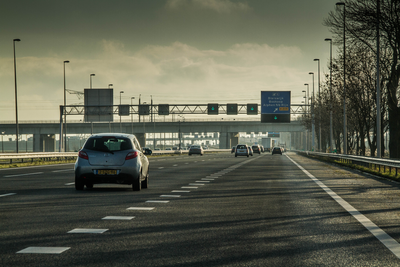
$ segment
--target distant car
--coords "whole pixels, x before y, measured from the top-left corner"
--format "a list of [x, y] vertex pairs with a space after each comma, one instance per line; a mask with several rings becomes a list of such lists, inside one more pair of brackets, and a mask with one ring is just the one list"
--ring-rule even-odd
[[200, 154], [202, 156], [204, 154], [204, 150], [203, 150], [202, 146], [198, 145], [192, 145], [189, 150], [188, 153], [189, 157], [190, 156], [193, 154]]
[[249, 146], [248, 145], [249, 155], [253, 156], [253, 151], [251, 146]]
[[75, 174], [75, 186], [76, 190], [83, 190], [85, 185], [89, 189], [93, 188], [93, 184], [108, 183], [125, 184], [132, 185], [134, 192], [148, 187], [149, 167], [149, 162], [147, 158], [143, 153], [139, 143], [134, 135], [118, 133], [105, 133], [103, 134], [96, 134], [89, 137], [79, 152], [74, 168]]
[[235, 157], [240, 156], [245, 156], [249, 157], [250, 153], [249, 155], [249, 150], [247, 145], [238, 144], [236, 147], [235, 153]]
[[283, 155], [282, 154], [282, 149], [279, 147], [274, 147], [272, 151], [272, 155], [277, 154]]
[[180, 149], [176, 146], [172, 147], [172, 150], [178, 150]]
[[252, 148], [253, 152], [256, 153], [261, 154], [261, 149], [259, 145], [253, 145]]
[[231, 153], [235, 153], [236, 147], [237, 146], [233, 146], [231, 149]]
[[151, 155], [152, 154], [152, 150], [151, 149], [147, 147], [143, 147], [143, 153], [146, 155]]
[[260, 145], [261, 152], [264, 153], [265, 152], [264, 147], [263, 145]]
[[169, 151], [173, 149], [169, 148], [166, 148], [166, 150], [170, 150]]
[[158, 148], [153, 149], [156, 151], [160, 151], [162, 149]]

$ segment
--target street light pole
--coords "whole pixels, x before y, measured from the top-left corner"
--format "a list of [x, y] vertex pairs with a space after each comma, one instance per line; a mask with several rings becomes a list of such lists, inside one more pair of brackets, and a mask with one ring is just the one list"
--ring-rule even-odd
[[18, 112], [17, 89], [17, 85], [16, 68], [16, 59], [15, 46], [15, 42], [17, 42], [22, 41], [19, 39], [13, 39], [13, 43], [14, 61], [14, 71], [15, 89], [15, 105], [16, 123], [16, 153], [20, 152], [19, 151], [18, 144], [19, 131], [18, 118]]
[[[307, 116], [307, 111], [306, 113], [307, 107], [307, 91], [305, 90], [301, 91], [304, 92], [305, 96], [303, 97], [305, 100], [306, 101], [301, 101], [305, 103], [305, 113]], [[308, 141], [307, 139], [308, 135], [308, 131], [306, 128], [305, 135], [305, 149], [307, 152], [308, 145]]]
[[3, 141], [3, 137], [5, 133], [4, 130], [2, 133], [1, 131], [2, 143], [2, 153], [4, 153], [4, 148]]
[[381, 106], [380, 99], [381, 101], [380, 84], [380, 41], [379, 34], [380, 12], [380, 0], [378, 0], [377, 3], [377, 23], [376, 27], [377, 41], [377, 51], [376, 62], [377, 60], [376, 67], [376, 77], [377, 75], [376, 82], [376, 87], [377, 101], [376, 99], [377, 105], [377, 120], [376, 118], [377, 124], [377, 157], [380, 158], [382, 157], [382, 152], [381, 150], [382, 146], [381, 141], [382, 143], [381, 136]]
[[[133, 112], [131, 112], [131, 134], [133, 134]], [[131, 97], [131, 109], [133, 105], [132, 100], [136, 98], [135, 97]]]
[[332, 79], [332, 39], [328, 38], [326, 38], [325, 41], [329, 41], [330, 43], [330, 145], [331, 151], [329, 152], [333, 152], [334, 151], [333, 132], [333, 104]]
[[343, 154], [347, 154], [347, 125], [346, 104], [346, 73], [345, 69], [346, 63], [346, 59], [345, 30], [345, 26], [346, 24], [345, 19], [346, 11], [345, 7], [346, 7], [344, 2], [337, 2], [336, 5], [339, 6], [343, 6]]
[[[63, 150], [65, 153], [65, 149], [67, 134], [66, 130], [67, 125], [66, 116], [66, 81], [65, 68], [65, 64], [67, 63], [71, 63], [67, 60], [63, 62], [63, 66], [64, 82], [64, 107], [63, 111], [64, 115], [64, 126], [63, 130], [64, 134], [64, 142], [63, 146], [62, 146], [64, 150]], [[60, 137], [60, 141], [62, 144], [62, 137]]]
[[90, 74], [90, 89], [92, 89], [92, 77], [96, 75], [94, 74]]
[[321, 131], [321, 115], [322, 101], [320, 93], [320, 60], [318, 59], [314, 59], [314, 61], [318, 61], [318, 97], [320, 105], [319, 112], [319, 152], [322, 152], [322, 145], [321, 136], [322, 138]]
[[309, 72], [310, 75], [312, 75], [313, 85], [313, 89], [311, 101], [311, 105], [312, 123], [312, 151], [315, 151], [315, 122], [314, 105], [315, 98], [314, 89], [314, 74], [313, 72]]
[[119, 109], [120, 123], [120, 131], [122, 134], [122, 123], [121, 116], [122, 118], [121, 114], [121, 112], [120, 108], [121, 110], [122, 97], [122, 93], [124, 93], [124, 91], [120, 91], [120, 104]]

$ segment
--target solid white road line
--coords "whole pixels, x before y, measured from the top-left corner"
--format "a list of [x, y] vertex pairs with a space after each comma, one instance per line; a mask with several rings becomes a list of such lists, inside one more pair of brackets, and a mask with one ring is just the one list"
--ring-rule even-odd
[[290, 160], [305, 173], [309, 177], [325, 191], [339, 204], [347, 211], [357, 220], [368, 230], [381, 242], [397, 257], [400, 258], [400, 244], [375, 224], [357, 210], [328, 187], [321, 182], [296, 162], [286, 155], [286, 157]]

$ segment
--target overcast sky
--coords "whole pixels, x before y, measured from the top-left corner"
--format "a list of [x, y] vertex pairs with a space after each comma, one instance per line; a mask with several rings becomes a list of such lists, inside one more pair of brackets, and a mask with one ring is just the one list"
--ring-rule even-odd
[[[260, 103], [260, 91], [273, 90], [292, 91], [292, 103], [301, 103], [305, 83], [313, 83], [309, 71], [318, 72], [318, 64], [313, 58], [321, 58], [321, 73], [326, 72], [329, 58], [329, 44], [323, 39], [332, 37], [328, 29], [322, 24], [329, 11], [334, 10], [337, 0], [249, 0], [245, 1], [227, 0], [73, 0], [64, 1], [47, 0], [15, 0], [0, 2], [0, 121], [15, 121], [15, 107], [13, 55], [13, 38], [22, 39], [16, 45], [19, 120], [59, 120], [59, 105], [63, 105], [63, 60], [71, 61], [66, 66], [67, 89], [82, 91], [90, 86], [90, 74], [95, 73], [93, 88], [107, 88], [109, 83], [114, 85], [114, 104], [119, 104], [119, 92], [123, 91], [122, 104], [129, 104], [133, 96], [136, 105], [140, 93], [143, 102], [150, 102], [151, 94], [155, 104]], [[84, 100], [79, 100], [75, 94], [67, 94], [67, 104], [82, 104]]]

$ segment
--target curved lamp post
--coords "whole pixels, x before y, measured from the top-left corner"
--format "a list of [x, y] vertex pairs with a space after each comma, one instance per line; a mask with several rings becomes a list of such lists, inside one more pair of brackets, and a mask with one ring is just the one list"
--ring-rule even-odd
[[92, 77], [96, 75], [94, 74], [90, 74], [90, 89], [92, 89]]
[[18, 115], [18, 110], [17, 91], [17, 86], [16, 67], [16, 59], [15, 46], [15, 42], [17, 42], [22, 41], [19, 39], [13, 39], [13, 43], [14, 61], [14, 72], [15, 90], [15, 105], [16, 123], [16, 153], [20, 152], [19, 151], [18, 142], [19, 134]]
[[325, 41], [329, 41], [330, 43], [330, 148], [332, 153], [334, 150], [333, 145], [334, 147], [333, 138], [333, 114], [332, 116], [333, 111], [332, 102], [333, 102], [332, 83], [332, 39], [330, 38], [326, 38]]
[[319, 152], [323, 151], [322, 150], [321, 131], [321, 111], [322, 103], [320, 92], [320, 60], [318, 59], [314, 59], [314, 61], [318, 61], [318, 98], [320, 102], [319, 117]]
[[338, 2], [337, 1], [336, 6], [343, 6], [343, 154], [347, 154], [347, 125], [346, 104], [346, 78], [345, 74], [346, 74], [345, 68], [346, 64], [346, 59], [345, 32], [345, 25], [346, 25], [345, 21], [345, 17], [346, 11], [344, 2]]
[[311, 101], [311, 105], [312, 123], [312, 151], [315, 151], [315, 122], [314, 105], [315, 100], [314, 87], [314, 74], [313, 72], [309, 72], [310, 75], [312, 75], [313, 84], [313, 88]]
[[[64, 114], [64, 143], [62, 147], [63, 147], [64, 151], [65, 152], [66, 147], [65, 147], [67, 140], [67, 133], [66, 128], [67, 130], [66, 113], [66, 80], [65, 69], [65, 65], [66, 63], [70, 63], [71, 62], [67, 60], [63, 62], [63, 66], [64, 80]], [[62, 142], [62, 136], [60, 139], [60, 142]]]

